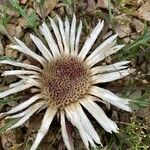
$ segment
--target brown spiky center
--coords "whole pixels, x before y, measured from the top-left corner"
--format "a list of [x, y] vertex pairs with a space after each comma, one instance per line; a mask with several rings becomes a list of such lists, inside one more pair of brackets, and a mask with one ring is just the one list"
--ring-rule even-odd
[[47, 65], [43, 70], [40, 81], [41, 83], [41, 90], [44, 95], [45, 95], [45, 99], [50, 103], [48, 104], [53, 104], [59, 108], [59, 109], [63, 109], [65, 106], [76, 102], [83, 97], [87, 90], [90, 85], [90, 77], [88, 68], [85, 66], [83, 62], [81, 62], [75, 58], [69, 57], [62, 57], [62, 58], [55, 60], [55, 61], [48, 64]]

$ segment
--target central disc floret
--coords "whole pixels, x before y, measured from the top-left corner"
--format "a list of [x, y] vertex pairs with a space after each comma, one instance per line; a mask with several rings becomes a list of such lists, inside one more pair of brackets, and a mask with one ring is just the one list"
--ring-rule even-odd
[[62, 108], [67, 105], [74, 102], [79, 101], [77, 100], [83, 97], [83, 96], [86, 92], [89, 86], [90, 82], [90, 78], [87, 67], [77, 59], [71, 57], [67, 58], [65, 57], [61, 57], [63, 58], [58, 59], [55, 61], [48, 64], [47, 65], [43, 70], [42, 76], [40, 82], [41, 80], [42, 86], [42, 93], [43, 93], [50, 104], [54, 104], [60, 108]]

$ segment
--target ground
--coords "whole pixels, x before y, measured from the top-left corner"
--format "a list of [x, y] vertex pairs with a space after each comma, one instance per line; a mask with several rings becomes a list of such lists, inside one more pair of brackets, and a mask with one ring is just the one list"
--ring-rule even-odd
[[[70, 18], [73, 11], [76, 14], [77, 20], [82, 19], [84, 25], [81, 43], [82, 44], [91, 31], [93, 27], [97, 24], [98, 20], [103, 19], [105, 20], [105, 26], [103, 31], [96, 42], [94, 46], [95, 47], [103, 41], [107, 37], [113, 33], [118, 33], [119, 37], [117, 43], [127, 44], [123, 49], [115, 55], [105, 59], [104, 64], [109, 64], [121, 60], [131, 60], [131, 67], [136, 69], [135, 73], [123, 79], [103, 85], [106, 88], [121, 96], [131, 98], [131, 105], [133, 112], [129, 113], [117, 109], [116, 107], [104, 108], [110, 118], [116, 121], [120, 129], [120, 134], [109, 134], [104, 131], [93, 118], [89, 116], [96, 130], [100, 134], [104, 148], [98, 147], [98, 150], [148, 150], [150, 141], [150, 71], [150, 0], [86, 0], [59, 0], [18, 0], [12, 0], [11, 4], [8, 0], [0, 0], [0, 60], [7, 59], [20, 60], [30, 64], [30, 59], [27, 59], [24, 55], [9, 49], [9, 45], [15, 42], [13, 38], [15, 36], [25, 42], [32, 50], [36, 51], [35, 47], [29, 38], [29, 33], [33, 33], [43, 39], [39, 32], [38, 27], [43, 21], [48, 22], [48, 16], [55, 18], [57, 13], [63, 19], [66, 15]], [[39, 113], [19, 128], [5, 132], [7, 128], [17, 120], [1, 120], [0, 125], [0, 150], [28, 150], [39, 127], [43, 114]], [[39, 150], [64, 150], [64, 145], [61, 136], [59, 123], [56, 118], [53, 122], [51, 129], [40, 146]], [[0, 99], [0, 112], [5, 111], [18, 104], [26, 96], [23, 92], [5, 99]], [[73, 130], [72, 126], [68, 123], [68, 128], [74, 132], [75, 150], [85, 150], [85, 149], [76, 129]], [[0, 91], [5, 90], [9, 84], [17, 80], [17, 77], [8, 77], [6, 78], [0, 77]], [[0, 74], [7, 68], [11, 69], [13, 67], [0, 65]]]

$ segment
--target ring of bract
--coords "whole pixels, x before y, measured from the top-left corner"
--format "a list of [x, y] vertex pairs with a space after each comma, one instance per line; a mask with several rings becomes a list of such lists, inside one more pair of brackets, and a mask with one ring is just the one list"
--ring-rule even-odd
[[62, 57], [52, 62], [49, 62], [43, 70], [40, 80], [41, 86], [41, 92], [44, 96], [44, 97], [48, 102], [51, 105], [55, 105], [59, 109], [63, 109], [66, 105], [77, 102], [78, 100], [82, 98], [88, 89], [90, 85], [90, 76], [89, 71], [85, 64], [83, 63], [76, 59], [78, 58], [68, 57]]

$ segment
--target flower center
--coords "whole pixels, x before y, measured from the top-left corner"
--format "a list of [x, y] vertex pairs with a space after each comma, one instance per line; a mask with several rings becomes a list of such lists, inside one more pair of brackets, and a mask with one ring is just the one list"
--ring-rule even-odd
[[67, 57], [62, 57], [62, 58], [48, 64], [43, 70], [43, 72], [40, 81], [42, 84], [42, 93], [43, 93], [50, 104], [55, 104], [58, 108], [62, 109], [65, 106], [71, 103], [76, 102], [81, 98], [83, 97], [83, 96], [86, 92], [90, 84], [90, 78], [87, 67], [82, 63], [78, 60], [74, 58], [70, 57], [66, 58]]

